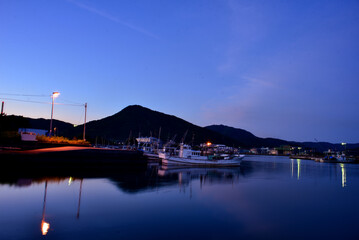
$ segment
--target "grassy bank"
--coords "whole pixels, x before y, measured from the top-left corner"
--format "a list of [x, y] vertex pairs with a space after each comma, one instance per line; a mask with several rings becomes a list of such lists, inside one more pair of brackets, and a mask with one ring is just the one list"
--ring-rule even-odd
[[5, 149], [14, 150], [26, 150], [44, 148], [48, 148], [64, 146], [90, 146], [90, 142], [86, 141], [74, 139], [69, 139], [64, 137], [60, 137], [52, 136], [54, 137], [41, 136], [37, 136], [36, 139], [38, 141], [21, 141], [21, 137], [19, 133], [15, 131], [4, 131], [0, 133], [0, 150], [7, 150]]
[[81, 145], [88, 146], [91, 144], [87, 141], [75, 139], [71, 139], [73, 140], [64, 137], [58, 136], [54, 136], [50, 137], [42, 135], [38, 135], [36, 138], [39, 143], [46, 143], [55, 144], [74, 145]]

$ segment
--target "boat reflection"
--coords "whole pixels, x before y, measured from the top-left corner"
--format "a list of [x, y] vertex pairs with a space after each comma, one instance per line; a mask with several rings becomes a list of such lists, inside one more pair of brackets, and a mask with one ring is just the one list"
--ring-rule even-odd
[[203, 184], [220, 183], [232, 183], [239, 179], [239, 176], [244, 176], [246, 172], [251, 170], [248, 168], [235, 167], [229, 168], [195, 168], [191, 167], [187, 168], [183, 168], [163, 166], [152, 166], [147, 169], [147, 171], [140, 173], [139, 172], [133, 173], [130, 172], [119, 174], [110, 178], [111, 181], [121, 190], [128, 193], [136, 193], [150, 190], [157, 190], [169, 186], [179, 185], [180, 188], [184, 186], [189, 185], [191, 181], [199, 179], [202, 187]]
[[243, 172], [240, 167], [224, 168], [205, 168], [197, 167], [199, 168], [187, 167], [177, 167], [163, 166], [158, 169], [158, 175], [162, 177], [171, 176], [177, 176], [179, 185], [187, 184], [196, 179], [200, 179], [201, 187], [203, 184], [222, 183], [233, 183], [234, 181], [239, 179]]

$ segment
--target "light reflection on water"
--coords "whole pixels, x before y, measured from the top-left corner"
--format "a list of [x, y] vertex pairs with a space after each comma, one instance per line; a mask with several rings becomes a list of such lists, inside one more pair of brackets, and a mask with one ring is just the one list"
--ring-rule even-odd
[[11, 178], [1, 179], [0, 192], [0, 239], [37, 239], [41, 236], [50, 239], [160, 239], [207, 238], [211, 239], [226, 238], [261, 239], [316, 239], [320, 238], [337, 239], [357, 239], [359, 231], [351, 224], [357, 221], [359, 210], [357, 206], [359, 199], [359, 166], [350, 164], [333, 164], [321, 163], [284, 157], [247, 157], [240, 168], [168, 168], [153, 166], [146, 170], [130, 171], [93, 177], [92, 173], [75, 176], [61, 177]]
[[346, 173], [345, 164], [341, 163], [340, 164], [342, 176], [342, 186], [343, 188], [346, 187], [347, 182], [346, 177]]

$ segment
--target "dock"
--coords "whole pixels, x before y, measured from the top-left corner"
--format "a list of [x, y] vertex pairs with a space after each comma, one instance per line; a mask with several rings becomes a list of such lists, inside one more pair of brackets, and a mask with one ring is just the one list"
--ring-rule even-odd
[[289, 157], [292, 159], [310, 160], [316, 161], [314, 162], [327, 163], [359, 163], [359, 161], [357, 159], [353, 158], [347, 158], [347, 160], [341, 161], [338, 160], [334, 158], [332, 159], [326, 159], [323, 157], [304, 156], [300, 156], [294, 155]]

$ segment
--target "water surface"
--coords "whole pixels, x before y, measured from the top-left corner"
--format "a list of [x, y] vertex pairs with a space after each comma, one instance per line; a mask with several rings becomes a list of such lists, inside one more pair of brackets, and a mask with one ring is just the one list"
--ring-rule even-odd
[[[0, 239], [166, 239], [330, 239], [359, 239], [359, 229], [356, 225], [359, 217], [359, 166], [351, 164], [332, 164], [278, 157], [261, 156], [259, 157], [246, 157], [239, 168], [210, 169], [198, 168], [176, 169], [163, 169], [159, 166], [150, 166], [146, 169], [107, 173], [103, 171], [100, 175], [86, 174], [70, 176], [45, 176], [1, 178], [0, 193]], [[49, 224], [48, 232], [42, 236], [41, 223]]]

